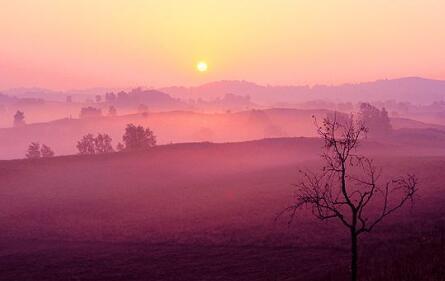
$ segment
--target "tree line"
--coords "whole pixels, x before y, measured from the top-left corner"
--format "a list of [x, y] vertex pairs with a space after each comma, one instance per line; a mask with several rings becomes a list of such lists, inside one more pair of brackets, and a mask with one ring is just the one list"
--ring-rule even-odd
[[[132, 124], [127, 124], [124, 134], [122, 137], [122, 141], [117, 144], [115, 149], [112, 144], [112, 139], [107, 133], [100, 133], [96, 135], [90, 133], [84, 136], [77, 142], [76, 146], [79, 155], [91, 155], [127, 151], [140, 151], [147, 150], [157, 145], [157, 140], [155, 134], [150, 128]], [[26, 154], [26, 158], [31, 159], [52, 157], [56, 155], [53, 150], [48, 146], [44, 144], [40, 145], [38, 142], [34, 142], [29, 145]]]

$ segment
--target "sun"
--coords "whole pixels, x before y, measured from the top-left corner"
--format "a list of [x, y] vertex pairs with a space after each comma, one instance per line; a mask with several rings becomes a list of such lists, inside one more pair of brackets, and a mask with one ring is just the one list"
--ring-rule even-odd
[[206, 72], [208, 70], [208, 66], [206, 62], [202, 61], [201, 61], [197, 63], [196, 67], [199, 72]]

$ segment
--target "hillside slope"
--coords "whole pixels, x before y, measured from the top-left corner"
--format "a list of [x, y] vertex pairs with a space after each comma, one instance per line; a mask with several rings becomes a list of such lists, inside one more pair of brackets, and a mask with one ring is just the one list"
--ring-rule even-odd
[[[144, 153], [118, 153], [95, 156], [66, 156], [49, 159], [0, 161], [0, 205], [2, 209], [0, 217], [0, 263], [1, 267], [0, 280], [66, 280], [66, 276], [82, 280], [194, 280], [298, 280], [326, 280], [328, 273], [346, 267], [348, 249], [343, 230], [335, 223], [318, 223], [310, 216], [310, 212], [302, 211], [289, 228], [287, 215], [275, 221], [277, 214], [292, 203], [293, 184], [299, 181], [298, 169], [315, 168], [318, 164], [321, 141], [311, 138], [287, 138], [224, 144], [197, 143], [160, 146]], [[441, 172], [445, 164], [445, 157], [423, 157], [418, 149], [410, 152], [410, 157], [393, 146], [367, 142], [362, 145], [363, 151], [375, 157], [378, 164], [383, 166], [385, 176], [401, 175], [408, 172], [415, 172], [419, 179], [419, 198], [412, 208], [406, 208], [388, 220], [366, 240], [371, 256], [376, 246], [394, 247], [396, 241], [412, 241], [422, 225], [422, 231], [429, 231], [439, 217], [444, 215], [445, 192]]]
[[[146, 115], [138, 114], [86, 119], [63, 119], [45, 123], [30, 124], [22, 127], [0, 129], [0, 159], [6, 159], [23, 158], [28, 145], [32, 142], [39, 142], [48, 145], [54, 149], [57, 155], [76, 154], [76, 142], [84, 135], [90, 133], [107, 133], [112, 137], [114, 146], [122, 140], [122, 136], [126, 125], [132, 123], [149, 127], [155, 132], [159, 144], [190, 142], [201, 142], [205, 141], [218, 143], [244, 141], [267, 138], [292, 137], [311, 137], [315, 135], [314, 116], [321, 118], [330, 112], [329, 110], [307, 110], [274, 108], [276, 109], [254, 110], [229, 113], [202, 113], [185, 111], [155, 112]], [[437, 146], [444, 137], [439, 131], [445, 131], [445, 127], [416, 121], [408, 119], [396, 118], [392, 120], [395, 129], [412, 128], [426, 133], [424, 135], [416, 134], [422, 139], [432, 137], [431, 141], [435, 142], [433, 146]], [[415, 143], [416, 139], [412, 138], [408, 141]], [[437, 131], [429, 131], [424, 129], [434, 129]]]

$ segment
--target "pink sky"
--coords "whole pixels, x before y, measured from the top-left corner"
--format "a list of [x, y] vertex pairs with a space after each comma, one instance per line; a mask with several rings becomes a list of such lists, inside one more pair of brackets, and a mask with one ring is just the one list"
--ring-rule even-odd
[[[133, 0], [35, 0], [0, 0], [0, 89], [31, 86], [61, 89], [100, 87], [114, 87], [192, 85], [223, 79], [242, 79], [264, 84], [303, 84], [355, 82], [406, 76], [418, 76], [445, 79], [445, 1], [421, 0], [366, 1], [356, 0], [321, 1], [307, 0], [227, 0], [223, 1], [201, 0], [175, 1]], [[200, 60], [208, 61], [209, 69], [208, 73], [198, 73], [194, 66]]]

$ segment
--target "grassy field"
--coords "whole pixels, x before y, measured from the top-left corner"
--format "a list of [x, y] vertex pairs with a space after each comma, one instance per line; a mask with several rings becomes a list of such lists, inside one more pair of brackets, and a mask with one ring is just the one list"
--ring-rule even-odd
[[[69, 156], [50, 159], [0, 161], [1, 190], [0, 203], [0, 280], [345, 280], [348, 268], [348, 247], [347, 232], [335, 222], [319, 222], [303, 210], [289, 227], [286, 215], [274, 221], [278, 213], [292, 202], [293, 183], [298, 181], [298, 168], [317, 168], [320, 143], [315, 138], [277, 139], [227, 144], [202, 143], [161, 146], [143, 153], [120, 153], [96, 156]], [[443, 280], [439, 265], [443, 262], [443, 242], [445, 206], [445, 187], [442, 180], [445, 156], [424, 156], [421, 151], [414, 151], [407, 156], [393, 147], [366, 142], [363, 147], [365, 153], [373, 155], [388, 177], [414, 172], [420, 180], [419, 192], [415, 202], [390, 218], [373, 233], [363, 237], [361, 245], [361, 266], [364, 280], [385, 280], [377, 274], [394, 277], [386, 280]], [[407, 279], [403, 272], [410, 272], [406, 268], [417, 271], [409, 276], [423, 276], [425, 279]]]

